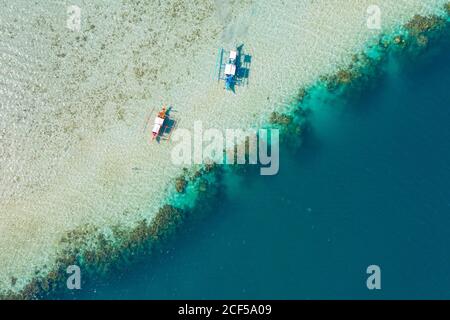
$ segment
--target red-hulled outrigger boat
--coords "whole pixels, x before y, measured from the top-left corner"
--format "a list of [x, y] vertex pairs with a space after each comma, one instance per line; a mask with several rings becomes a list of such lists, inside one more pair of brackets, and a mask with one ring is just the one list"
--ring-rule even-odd
[[160, 111], [155, 119], [154, 124], [152, 131], [152, 140], [156, 138], [159, 135], [164, 124], [164, 122], [166, 118], [166, 113], [167, 111], [165, 106], [164, 105], [161, 111]]

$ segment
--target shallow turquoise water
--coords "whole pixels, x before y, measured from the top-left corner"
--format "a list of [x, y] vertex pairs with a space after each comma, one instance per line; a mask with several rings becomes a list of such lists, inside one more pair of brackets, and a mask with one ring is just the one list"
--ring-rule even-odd
[[[109, 280], [96, 283], [85, 283], [75, 298], [140, 298], [163, 299], [270, 298], [450, 298], [450, 144], [449, 43], [444, 43], [420, 58], [390, 59], [386, 66], [387, 72], [362, 92], [323, 103], [316, 101], [311, 119], [312, 131], [304, 137], [306, 143], [297, 151], [285, 145], [280, 154], [280, 174], [273, 177], [259, 177], [256, 170], [241, 177], [229, 174], [225, 180], [225, 192], [208, 216], [200, 221], [188, 223], [157, 259], [148, 258], [119, 274], [111, 274]], [[372, 264], [380, 265], [382, 274], [382, 290], [370, 292], [366, 287], [366, 267]]]

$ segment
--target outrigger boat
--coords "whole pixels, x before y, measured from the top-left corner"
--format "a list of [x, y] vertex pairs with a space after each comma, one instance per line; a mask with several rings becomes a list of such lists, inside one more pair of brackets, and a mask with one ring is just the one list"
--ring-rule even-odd
[[227, 90], [233, 89], [232, 88], [232, 87], [235, 81], [236, 70], [237, 66], [236, 65], [237, 51], [231, 50], [230, 53], [229, 57], [228, 62], [225, 66], [224, 74], [225, 76], [225, 85]]
[[159, 112], [154, 121], [154, 125], [152, 131], [152, 140], [153, 140], [158, 137], [164, 124], [164, 122], [166, 118], [166, 113], [167, 111], [165, 106], [163, 106], [161, 111]]

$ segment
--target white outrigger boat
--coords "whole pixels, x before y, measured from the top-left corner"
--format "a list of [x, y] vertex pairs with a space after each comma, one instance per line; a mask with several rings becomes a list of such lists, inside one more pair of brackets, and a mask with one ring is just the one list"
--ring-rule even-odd
[[[228, 90], [232, 90], [234, 85], [236, 84], [237, 60], [238, 58], [238, 51], [234, 50], [227, 52], [222, 48], [219, 55], [220, 59], [218, 66], [218, 77], [219, 81], [224, 79], [225, 83], [225, 88]], [[224, 54], [227, 54], [228, 56], [226, 63], [223, 63]]]
[[233, 50], [231, 50], [229, 56], [228, 62], [225, 66], [224, 74], [225, 76], [225, 85], [227, 90], [232, 89], [232, 87], [235, 81], [236, 71], [237, 68], [236, 63], [237, 55], [237, 51]]

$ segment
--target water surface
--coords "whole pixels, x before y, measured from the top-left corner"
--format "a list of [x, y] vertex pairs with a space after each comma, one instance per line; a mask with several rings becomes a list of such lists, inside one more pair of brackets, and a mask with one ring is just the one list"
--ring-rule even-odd
[[[450, 147], [450, 98], [447, 87], [450, 82], [449, 44], [447, 43], [419, 58], [392, 59], [385, 64], [386, 74], [374, 80], [373, 86], [365, 85], [365, 91], [327, 102], [314, 102], [314, 111], [311, 117], [312, 131], [306, 135], [304, 145], [297, 151], [285, 144], [281, 152], [279, 176], [259, 177], [256, 170], [243, 176], [228, 175], [225, 180], [226, 191], [209, 216], [198, 222], [188, 224], [157, 258], [149, 258], [121, 274], [112, 274], [109, 280], [86, 285], [77, 298], [139, 298], [162, 299], [278, 298], [294, 299], [330, 298], [449, 298], [450, 278], [448, 274], [450, 267]], [[382, 291], [369, 291], [366, 287], [366, 267], [372, 264], [380, 265], [382, 273]]]

